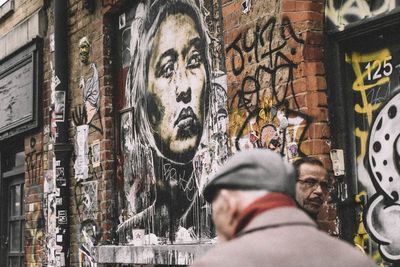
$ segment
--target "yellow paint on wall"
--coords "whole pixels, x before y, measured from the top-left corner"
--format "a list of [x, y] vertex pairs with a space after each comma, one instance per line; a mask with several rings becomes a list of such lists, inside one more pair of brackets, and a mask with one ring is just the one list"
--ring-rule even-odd
[[[365, 84], [364, 81], [376, 71], [384, 65], [386, 61], [391, 58], [390, 50], [386, 48], [375, 52], [364, 54], [356, 52], [349, 54], [345, 54], [345, 58], [346, 62], [352, 65], [356, 78], [352, 86], [352, 90], [361, 93], [361, 104], [355, 104], [354, 111], [359, 114], [366, 116], [368, 125], [368, 130], [362, 131], [357, 127], [354, 133], [356, 137], [360, 139], [360, 153], [356, 158], [361, 158], [365, 156], [369, 129], [371, 127], [373, 118], [373, 112], [378, 109], [381, 103], [369, 103], [367, 96], [368, 90], [387, 83], [391, 80], [386, 75], [374, 80], [370, 84]], [[370, 62], [370, 69], [366, 68], [362, 69], [362, 65], [366, 64]]]

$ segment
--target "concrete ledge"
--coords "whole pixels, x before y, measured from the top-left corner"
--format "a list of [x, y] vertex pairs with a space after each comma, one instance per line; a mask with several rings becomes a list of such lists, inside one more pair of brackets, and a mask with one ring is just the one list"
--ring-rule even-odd
[[136, 264], [152, 264], [175, 265], [188, 265], [201, 256], [208, 250], [214, 246], [214, 244], [181, 244], [177, 245], [169, 245], [135, 246], [98, 246], [94, 248], [94, 257], [97, 263], [113, 263]]
[[40, 10], [35, 13], [17, 25], [9, 32], [0, 38], [0, 59], [2, 59], [24, 45], [28, 43], [33, 39], [38, 36], [44, 36], [47, 27], [46, 20], [45, 12], [42, 10]]
[[0, 7], [0, 21], [5, 19], [6, 18], [11, 14], [13, 13], [14, 9], [14, 0], [8, 0], [1, 6]]

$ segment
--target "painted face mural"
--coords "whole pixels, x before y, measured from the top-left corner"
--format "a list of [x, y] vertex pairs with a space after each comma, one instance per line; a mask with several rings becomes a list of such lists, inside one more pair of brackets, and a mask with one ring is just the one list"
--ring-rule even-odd
[[[163, 244], [167, 242], [186, 242], [214, 236], [211, 227], [211, 211], [209, 206], [205, 204], [200, 193], [210, 174], [215, 171], [229, 155], [227, 143], [226, 125], [226, 80], [222, 61], [216, 59], [222, 52], [222, 44], [216, 44], [220, 39], [209, 36], [218, 36], [220, 27], [210, 30], [205, 25], [220, 25], [221, 21], [215, 14], [214, 5], [218, 6], [218, 1], [211, 2], [206, 6], [190, 0], [177, 0], [167, 1], [159, 0], [142, 2], [136, 5], [127, 13], [127, 27], [121, 29], [122, 45], [129, 43], [129, 48], [121, 47], [120, 51], [130, 51], [130, 64], [125, 68], [123, 64], [121, 73], [127, 75], [121, 117], [121, 172], [123, 183], [120, 188], [121, 193], [120, 222], [117, 230], [127, 243], [133, 242], [132, 231], [145, 228], [144, 244]], [[210, 54], [210, 46], [221, 48]], [[123, 62], [126, 62], [126, 55], [122, 53]]]
[[203, 104], [206, 81], [205, 56], [203, 52], [205, 40], [200, 40], [200, 35], [192, 18], [183, 14], [176, 14], [168, 17], [161, 23], [154, 38], [154, 45], [150, 60], [148, 76], [148, 95], [147, 99], [148, 105], [149, 120], [155, 137], [156, 145], [162, 154], [178, 162], [186, 162], [192, 159], [199, 144], [203, 128], [204, 117]]

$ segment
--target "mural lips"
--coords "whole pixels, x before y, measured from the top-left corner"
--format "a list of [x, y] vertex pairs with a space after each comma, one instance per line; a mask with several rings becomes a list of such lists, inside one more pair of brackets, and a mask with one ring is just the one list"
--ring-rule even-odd
[[178, 127], [177, 138], [180, 139], [184, 139], [198, 134], [200, 129], [198, 117], [194, 114], [192, 107], [188, 107], [186, 108], [182, 109], [178, 117], [174, 123], [174, 127]]

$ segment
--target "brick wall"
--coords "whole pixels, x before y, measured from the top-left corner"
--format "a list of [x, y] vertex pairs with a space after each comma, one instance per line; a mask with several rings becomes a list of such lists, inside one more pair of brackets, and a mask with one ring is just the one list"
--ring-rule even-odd
[[[283, 154], [290, 160], [305, 155], [319, 158], [327, 168], [332, 168], [329, 157], [330, 145], [330, 131], [328, 115], [328, 104], [323, 56], [322, 36], [323, 18], [323, 1], [305, 1], [283, 0], [279, 2], [271, 1], [253, 1], [250, 10], [245, 14], [241, 5], [245, 1], [222, 0], [224, 25], [224, 35], [228, 81], [229, 128], [232, 145], [240, 147], [264, 147], [272, 149]], [[327, 204], [319, 216], [320, 227], [337, 236], [336, 208], [333, 204]], [[286, 114], [286, 120], [283, 115], [279, 118], [279, 110]], [[281, 137], [271, 137], [271, 130], [275, 134]]]
[[[110, 24], [103, 12], [101, 3], [96, 1], [97, 7], [92, 15], [83, 6], [83, 1], [71, 0], [69, 6], [69, 48], [70, 52], [69, 83], [70, 92], [69, 96], [70, 110], [70, 118], [77, 115], [76, 110], [85, 106], [85, 92], [80, 86], [83, 78], [86, 84], [90, 83], [89, 79], [94, 78], [94, 70], [90, 67], [93, 63], [98, 73], [98, 88], [92, 88], [99, 91], [98, 110], [90, 123], [86, 122], [89, 126], [89, 132], [87, 140], [90, 151], [88, 156], [89, 162], [89, 177], [82, 181], [74, 177], [74, 168], [72, 168], [71, 182], [71, 205], [70, 209], [72, 221], [70, 225], [71, 233], [71, 264], [77, 264], [83, 261], [81, 252], [89, 247], [83, 235], [84, 227], [88, 225], [96, 227], [95, 236], [93, 240], [94, 244], [104, 244], [111, 243], [113, 236], [114, 209], [115, 205], [113, 189], [114, 172], [113, 157], [114, 135], [113, 104], [113, 87], [111, 68], [112, 61], [111, 52]], [[79, 59], [79, 41], [86, 36], [91, 44], [88, 65], [83, 64]], [[96, 167], [93, 163], [93, 147], [95, 143], [99, 144], [100, 164]], [[71, 121], [70, 128], [70, 142], [74, 144], [77, 134], [77, 124]], [[84, 206], [81, 201], [92, 201], [91, 207]], [[73, 155], [72, 164], [75, 160]]]
[[26, 266], [36, 266], [47, 263], [47, 248], [48, 238], [46, 225], [47, 223], [46, 217], [47, 201], [44, 187], [47, 173], [51, 166], [49, 159], [51, 160], [51, 154], [49, 154], [49, 132], [50, 80], [51, 76], [50, 65], [50, 42], [48, 32], [52, 30], [53, 25], [52, 12], [44, 5], [44, 1], [16, 1], [15, 2], [15, 13], [4, 22], [9, 26], [0, 30], [8, 30], [15, 26], [14, 23], [19, 23], [41, 8], [43, 12], [43, 19], [49, 22], [48, 28], [43, 27], [45, 35], [42, 35], [43, 40], [42, 75], [42, 87], [39, 88], [41, 97], [39, 106], [41, 109], [40, 113], [42, 123], [40, 128], [31, 133], [24, 135], [25, 157], [25, 211], [26, 215], [25, 234], [25, 258]]
[[[261, 146], [276, 150], [292, 160], [304, 154], [319, 157], [329, 169], [330, 130], [329, 126], [325, 74], [323, 63], [322, 34], [323, 2], [282, 0], [278, 2], [272, 1], [252, 1], [252, 6], [247, 13], [243, 12], [241, 0], [221, 0], [223, 20], [228, 92], [229, 126], [229, 135], [232, 147]], [[94, 74], [90, 64], [94, 63], [98, 74], [98, 88], [100, 99], [92, 121], [82, 123], [90, 125], [87, 140], [88, 148], [93, 149], [95, 143], [99, 144], [100, 165], [93, 166], [93, 150], [89, 154], [89, 176], [82, 180], [76, 179], [74, 164], [77, 156], [75, 151], [71, 161], [70, 216], [71, 244], [71, 266], [83, 261], [81, 252], [89, 247], [82, 234], [86, 226], [95, 228], [93, 243], [98, 244], [112, 243], [118, 220], [115, 216], [116, 201], [114, 186], [114, 116], [113, 111], [114, 79], [112, 71], [113, 49], [112, 44], [115, 19], [110, 15], [119, 10], [122, 1], [96, 1], [97, 7], [92, 15], [83, 8], [83, 1], [70, 0], [68, 24], [69, 30], [69, 92], [67, 99], [69, 105], [70, 144], [74, 144], [77, 133], [77, 124], [73, 119], [85, 105], [85, 92], [80, 86], [82, 80], [87, 84]], [[53, 260], [46, 246], [51, 242], [47, 233], [49, 198], [44, 188], [47, 175], [54, 177], [53, 168], [53, 141], [50, 109], [53, 104], [51, 98], [51, 65], [55, 63], [50, 48], [50, 34], [54, 33], [54, 18], [52, 4], [45, 10], [48, 22], [47, 33], [44, 37], [43, 78], [43, 128], [25, 136], [26, 171], [25, 175], [26, 215], [26, 260], [28, 267]], [[0, 22], [0, 35], [7, 32], [31, 12], [40, 8], [46, 2], [37, 0], [25, 1], [16, 1], [15, 13], [5, 21]], [[331, 203], [319, 214], [320, 226], [336, 235], [336, 209]], [[79, 41], [86, 36], [91, 44], [88, 66], [79, 61]], [[273, 130], [285, 137], [285, 142], [268, 135]], [[85, 200], [91, 202], [90, 208], [84, 205]]]
[[25, 137], [25, 153], [26, 157], [25, 162], [25, 212], [26, 216], [25, 235], [25, 260], [27, 266], [35, 266], [37, 263], [46, 261], [46, 251], [45, 246], [46, 242], [45, 221], [43, 210], [44, 199], [43, 188], [43, 164], [44, 160], [43, 143], [43, 134], [41, 133], [30, 135]]

